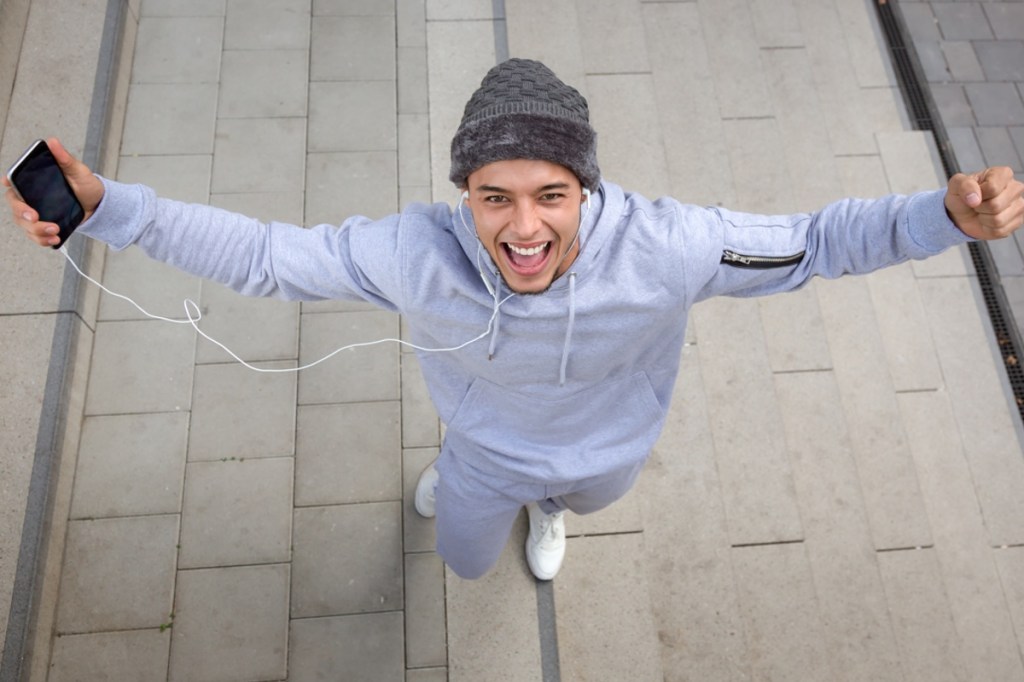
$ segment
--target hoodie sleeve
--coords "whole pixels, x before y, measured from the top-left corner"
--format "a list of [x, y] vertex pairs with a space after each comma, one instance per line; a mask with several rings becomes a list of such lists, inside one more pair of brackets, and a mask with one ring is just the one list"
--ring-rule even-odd
[[747, 297], [795, 290], [815, 276], [836, 278], [846, 274], [862, 274], [911, 259], [923, 259], [970, 240], [947, 216], [944, 204], [945, 190], [905, 196], [896, 195], [876, 200], [847, 199], [833, 203], [815, 213], [784, 216], [765, 216], [710, 209], [705, 234], [708, 261], [705, 279], [699, 287], [695, 301], [721, 295]]
[[340, 226], [322, 225], [307, 229], [282, 223], [266, 223], [214, 207], [157, 198], [153, 190], [143, 185], [127, 185], [103, 179], [107, 191], [98, 209], [78, 230], [119, 250], [135, 244], [151, 257], [190, 273], [223, 284], [245, 295], [307, 301], [327, 299], [363, 300], [396, 311], [401, 304], [399, 231], [400, 215], [376, 221], [361, 217], [350, 218]]

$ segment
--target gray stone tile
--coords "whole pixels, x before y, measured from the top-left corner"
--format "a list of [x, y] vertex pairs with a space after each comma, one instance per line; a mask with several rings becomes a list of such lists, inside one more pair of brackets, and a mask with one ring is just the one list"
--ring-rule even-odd
[[928, 2], [915, 3], [911, 2], [901, 2], [896, 6], [901, 15], [913, 41], [915, 48], [919, 43], [928, 42], [939, 42], [942, 38], [937, 21], [931, 7], [932, 3]]
[[947, 127], [947, 133], [953, 146], [953, 150], [958, 165], [961, 170], [969, 171], [973, 169], [980, 169], [986, 167], [973, 127]]
[[[1014, 143], [1015, 148], [1019, 157], [1024, 159], [1024, 126], [1009, 127], [1008, 129], [1010, 136]], [[982, 166], [978, 166], [979, 169]]]
[[969, 127], [975, 125], [975, 116], [970, 104], [967, 99], [962, 85], [953, 83], [954, 84], [932, 84], [929, 89], [944, 124], [948, 126], [958, 126]]
[[905, 194], [936, 189], [946, 184], [940, 173], [941, 165], [934, 139], [931, 134], [919, 131], [909, 131], [896, 133], [876, 133], [879, 150], [889, 182], [891, 192]]
[[69, 522], [55, 629], [61, 634], [148, 628], [167, 623], [172, 612], [178, 519], [176, 515], [164, 515]]
[[296, 505], [305, 506], [398, 500], [401, 494], [400, 402], [395, 401], [304, 406], [299, 409], [297, 427], [295, 492]]
[[405, 682], [448, 682], [447, 668], [424, 668], [422, 669], [410, 669], [406, 670]]
[[893, 385], [896, 391], [934, 390], [942, 387], [943, 379], [932, 340], [929, 334], [922, 334], [921, 330], [927, 328], [927, 320], [912, 268], [906, 264], [884, 269], [867, 279]]
[[246, 49], [309, 49], [311, 0], [275, 0], [271, 3], [261, 0], [228, 0], [224, 44], [225, 50]]
[[964, 86], [967, 97], [974, 112], [978, 125], [985, 126], [997, 126], [1024, 125], [1024, 103], [1021, 98], [1021, 94], [1012, 83], [972, 83]]
[[634, 190], [652, 197], [667, 195], [671, 190], [668, 180], [668, 171], [657, 113], [653, 79], [648, 74], [626, 75], [587, 76], [587, 88], [590, 94], [591, 123], [601, 136], [602, 153], [601, 170], [603, 177], [626, 183]]
[[[447, 177], [450, 167], [450, 143], [460, 121], [465, 104], [478, 86], [489, 67], [495, 63], [495, 49], [493, 28], [490, 22], [427, 22], [428, 45], [445, 45], [447, 49], [431, 51], [428, 63], [428, 75], [430, 106], [431, 153], [434, 200], [456, 202], [458, 194]], [[536, 17], [532, 17], [531, 26], [536, 25]]]
[[850, 439], [860, 479], [874, 547], [878, 549], [931, 545], [931, 534], [912, 459], [898, 412], [891, 376], [886, 365], [878, 361], [886, 354], [867, 283], [861, 278], [845, 278], [819, 282], [817, 289]]
[[[642, 536], [637, 533], [576, 538], [568, 540], [565, 564], [554, 582], [560, 667], [572, 679], [665, 680], [660, 658], [658, 634], [650, 606], [652, 598], [645, 579]], [[623, 650], [631, 652], [629, 656], [620, 655]]]
[[102, 322], [97, 324], [95, 342], [85, 409], [88, 415], [157, 412], [172, 412], [190, 409], [192, 374], [191, 368], [195, 341], [194, 332], [182, 325], [173, 325], [158, 321]]
[[214, 83], [218, 82], [224, 26], [223, 16], [211, 17], [144, 17], [140, 18], [132, 70], [132, 83]]
[[798, 291], [759, 299], [758, 304], [771, 369], [775, 372], [808, 371], [832, 368], [832, 363], [813, 282], [808, 286]]
[[121, 146], [122, 155], [209, 154], [213, 153], [218, 88], [215, 83], [198, 84], [134, 84], [130, 87]]
[[104, 321], [144, 320], [148, 317], [138, 307], [152, 314], [172, 319], [186, 320], [185, 300], [199, 300], [200, 280], [194, 276], [162, 263], [150, 259], [139, 249], [130, 248], [120, 252], [108, 251], [105, 257], [103, 283], [107, 289], [132, 299], [139, 307], [128, 301], [105, 292], [101, 293], [97, 319]]
[[725, 119], [769, 116], [773, 115], [761, 65], [758, 45], [751, 15], [746, 0], [724, 0], [714, 3], [702, 3], [700, 7], [705, 35], [715, 37], [707, 43], [711, 68], [718, 98], [721, 117]]
[[789, 177], [788, 168], [780, 167], [779, 160], [785, 156], [781, 134], [774, 119], [763, 118], [759, 119], [742, 119], [723, 121], [723, 130], [734, 182], [735, 202], [730, 208], [766, 214], [786, 213], [795, 210], [792, 191], [794, 186]]
[[287, 672], [289, 566], [285, 564], [180, 571], [178, 576], [168, 680], [172, 681], [205, 679], [230, 680], [276, 680], [286, 678]]
[[833, 679], [842, 673], [831, 668], [823, 636], [823, 624], [814, 593], [812, 573], [804, 545], [800, 543], [734, 548], [731, 553], [746, 633], [753, 679]]
[[426, 48], [426, 0], [408, 0], [410, 1], [396, 4], [396, 12], [397, 44], [401, 55], [401, 48], [410, 47]]
[[251, 119], [222, 119], [218, 120], [211, 188], [212, 193], [280, 191], [300, 191], [303, 187], [305, 159], [304, 150], [306, 130], [304, 118], [255, 118]]
[[311, 81], [392, 80], [396, 79], [395, 36], [395, 18], [391, 16], [349, 17], [323, 16], [312, 23], [311, 44]]
[[968, 278], [939, 278], [920, 281], [921, 292], [953, 411], [981, 510], [990, 544], [994, 546], [1024, 543], [1024, 499], [1017, 493], [1024, 485], [1024, 462], [995, 363], [990, 359], [995, 355], [987, 322], [983, 320]]
[[425, 114], [429, 113], [428, 96], [427, 69], [427, 55], [425, 46], [412, 46], [397, 48], [397, 94], [398, 110], [400, 114]]
[[[298, 329], [300, 310], [299, 303], [275, 299], [246, 297], [215, 282], [202, 281], [200, 301], [203, 313], [200, 328], [209, 336], [223, 344], [238, 356], [247, 361], [294, 360], [298, 354]], [[200, 337], [197, 342], [196, 361], [202, 363], [232, 362], [232, 358], [228, 353], [205, 338]]]
[[[863, 88], [882, 88], [891, 87], [897, 84], [890, 60], [882, 47], [885, 43], [877, 17], [870, 4], [865, 2], [836, 2], [835, 6], [843, 31], [843, 41], [846, 46], [850, 61], [856, 74], [857, 83]], [[804, 27], [805, 32], [814, 30]]]
[[[749, 325], [749, 319], [757, 319], [756, 301], [718, 298], [694, 308], [692, 320], [699, 338], [698, 351], [702, 369], [731, 542], [738, 544], [800, 540], [803, 535], [780, 419], [777, 410], [764, 339], [756, 325]], [[747, 407], [751, 403], [763, 406], [752, 413]], [[742, 364], [734, 360], [743, 357]]]
[[941, 45], [937, 42], [916, 42], [914, 47], [925, 78], [930, 83], [943, 83], [950, 81], [950, 71]]
[[394, 16], [396, 11], [395, 3], [390, 0], [313, 0], [313, 14], [317, 16], [329, 15], [348, 16]]
[[1021, 168], [1021, 159], [1016, 150], [1007, 128], [1003, 127], [976, 127], [975, 131], [985, 162], [984, 166], [1009, 166], [1014, 169]]
[[227, 193], [211, 195], [209, 204], [255, 218], [265, 222], [280, 222], [300, 226], [304, 224], [304, 194], [301, 190], [289, 192]]
[[402, 612], [379, 613], [292, 620], [289, 642], [289, 681], [300, 682], [330, 679], [342, 679], [353, 682], [404, 682]]
[[413, 353], [401, 353], [402, 404], [402, 448], [423, 447], [436, 447], [440, 445], [438, 416], [431, 400], [421, 372], [418, 358]]
[[314, 82], [309, 84], [309, 119], [308, 150], [312, 152], [341, 152], [397, 150], [396, 99], [395, 80], [376, 81]]
[[752, 0], [750, 9], [759, 46], [763, 48], [800, 47], [804, 46], [804, 36], [792, 0], [775, 1], [771, 0]]
[[836, 164], [840, 176], [844, 195], [852, 197], [880, 197], [890, 193], [881, 158], [877, 155], [870, 156], [836, 157]]
[[[577, 13], [582, 39], [583, 69], [590, 74], [642, 73], [650, 71], [646, 50], [643, 20], [637, 2], [603, 2], [587, 4], [585, 11]], [[614, 25], [615, 30], [607, 30]]]
[[399, 502], [382, 502], [326, 507], [297, 508], [294, 515], [291, 608], [293, 618], [390, 611], [403, 608], [403, 575], [401, 511]]
[[[1009, 296], [1014, 297], [1010, 292], [1015, 286], [1019, 286], [1021, 276], [1024, 276], [1024, 256], [1016, 239], [1006, 239], [989, 243], [989, 249], [998, 270], [1000, 281]], [[1011, 302], [1011, 309], [1016, 309]], [[1017, 285], [1012, 283], [1017, 279]]]
[[994, 549], [993, 551], [996, 563], [998, 567], [1003, 587], [1007, 597], [1007, 602], [1014, 622], [1018, 640], [1018, 647], [1024, 648], [1024, 604], [1024, 548], [1020, 547]]
[[[334, 357], [318, 366], [315, 372], [306, 372], [299, 377], [299, 404], [400, 400], [399, 371], [399, 352], [395, 344], [387, 343], [354, 349]], [[398, 316], [392, 313], [375, 311], [303, 315], [301, 320], [300, 365], [307, 364], [324, 357], [338, 348], [351, 344], [396, 337], [399, 331]]]
[[301, 49], [277, 50], [226, 50], [223, 55], [218, 116], [222, 118], [261, 118], [305, 116], [307, 111], [308, 63], [308, 51]]
[[[429, 120], [427, 114], [398, 114], [398, 141], [399, 147], [398, 162], [398, 180], [401, 187], [414, 186], [425, 187], [430, 185], [430, 163]], [[400, 201], [401, 207], [407, 204]]]
[[407, 667], [443, 667], [448, 663], [446, 630], [444, 564], [436, 554], [405, 554], [405, 661]]
[[834, 375], [828, 372], [777, 373], [775, 379], [803, 522], [807, 533], [806, 549], [822, 619], [822, 636], [830, 659], [852, 679], [901, 681], [898, 652], [890, 625], [883, 587], [880, 581], [859, 479], [845, 423], [842, 406]]
[[734, 205], [732, 176], [713, 83], [711, 79], [706, 45], [697, 4], [656, 3], [642, 6], [657, 109], [661, 117], [670, 116], [670, 120], [686, 121], [687, 125], [668, 125], [662, 127], [662, 136], [671, 184], [671, 195], [681, 201], [705, 205]]
[[1001, 41], [974, 41], [973, 45], [988, 81], [1024, 81], [1024, 41], [1020, 40], [1012, 41], [1003, 40]]
[[449, 678], [452, 682], [467, 682], [500, 678], [512, 682], [534, 682], [542, 678], [538, 632], [536, 583], [525, 563], [523, 548], [526, 531], [525, 515], [521, 515], [513, 529], [511, 539], [495, 566], [488, 574], [477, 580], [464, 580], [457, 577], [450, 569], [446, 569], [446, 607], [448, 616]]
[[161, 198], [165, 198], [194, 203], [206, 203], [209, 198], [209, 190], [212, 161], [212, 155], [198, 155], [123, 156], [118, 160], [117, 179], [122, 182], [146, 184], [153, 188]]
[[406, 552], [435, 552], [436, 536], [434, 519], [424, 518], [417, 513], [414, 506], [414, 498], [415, 488], [421, 473], [439, 455], [439, 448], [416, 448], [403, 450], [402, 478], [403, 482], [403, 545]]
[[179, 569], [285, 562], [290, 561], [292, 493], [292, 458], [268, 458], [239, 461], [193, 462], [187, 466], [179, 556]]
[[364, 152], [310, 153], [307, 158], [306, 193], [306, 224], [313, 225], [326, 223], [337, 225], [353, 215], [364, 215], [377, 220], [398, 211], [397, 190], [397, 154], [390, 151]]
[[983, 10], [981, 2], [932, 2], [931, 5], [944, 38], [948, 40], [985, 40], [993, 37], [991, 28]]
[[958, 433], [956, 417], [948, 395], [943, 392], [901, 393], [899, 401], [932, 524], [941, 571], [948, 595], [961, 646], [961, 651], [966, 668], [983, 679], [1014, 679], [1024, 676], [1024, 670], [999, 577], [986, 537], [985, 523], [979, 510], [979, 499], [971, 485], [973, 469], [960, 444], [969, 434]]
[[982, 6], [989, 20], [996, 38], [1002, 40], [1024, 40], [1024, 5], [1010, 1], [1011, 2], [983, 2]]
[[181, 489], [184, 476], [185, 449], [188, 430], [188, 414], [180, 412], [174, 413], [88, 417], [83, 423], [77, 461], [71, 511], [72, 518], [87, 518], [178, 513], [181, 505]]
[[[257, 458], [290, 456], [294, 454], [297, 378], [294, 372], [274, 373], [258, 373], [238, 364], [197, 365], [195, 371], [192, 415], [188, 439], [188, 458], [190, 462], [231, 458]], [[295, 366], [291, 361], [260, 365], [266, 369], [283, 369]]]
[[494, 5], [486, 0], [427, 0], [426, 7], [426, 16], [429, 21], [456, 21], [477, 19], [482, 20], [488, 20], [493, 17]]
[[878, 553], [879, 570], [885, 587], [894, 630], [901, 654], [901, 667], [907, 682], [952, 682], [966, 679], [966, 671], [960, 654], [958, 638], [944, 590], [937, 557], [933, 549], [915, 549]]
[[170, 631], [162, 632], [155, 630], [144, 630], [77, 635], [66, 635], [55, 639], [48, 680], [55, 682], [71, 682], [77, 680], [91, 680], [99, 682], [109, 680], [149, 680], [164, 679], [166, 675], [170, 641]]
[[199, 16], [223, 16], [225, 12], [225, 0], [142, 0], [140, 13], [142, 17], [161, 16], [184, 16], [188, 17]]
[[730, 558], [729, 537], [704, 388], [696, 347], [684, 347], [680, 378], [664, 428], [636, 488], [643, 512], [645, 572], [652, 598], [651, 608], [662, 644], [661, 655], [665, 671], [695, 680], [750, 679]]
[[944, 41], [941, 46], [949, 71], [949, 76], [951, 80], [959, 82], [974, 81], [983, 81], [985, 77], [981, 65], [970, 41]]

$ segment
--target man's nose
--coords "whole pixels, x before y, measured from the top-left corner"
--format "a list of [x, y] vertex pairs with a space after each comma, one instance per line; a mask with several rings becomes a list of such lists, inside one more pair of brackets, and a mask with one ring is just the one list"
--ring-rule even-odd
[[540, 230], [542, 226], [542, 221], [536, 206], [533, 202], [523, 202], [516, 206], [515, 214], [513, 217], [513, 226], [518, 239], [525, 242], [531, 240]]

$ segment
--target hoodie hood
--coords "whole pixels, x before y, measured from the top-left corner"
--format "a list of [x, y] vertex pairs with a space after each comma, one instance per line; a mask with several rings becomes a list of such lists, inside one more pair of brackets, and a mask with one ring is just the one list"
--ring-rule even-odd
[[461, 198], [453, 214], [452, 227], [466, 256], [480, 275], [480, 285], [490, 293], [494, 302], [494, 315], [489, 344], [488, 358], [494, 358], [499, 343], [502, 313], [527, 318], [537, 303], [531, 299], [543, 298], [545, 304], [554, 299], [565, 299], [566, 330], [559, 375], [559, 385], [565, 384], [575, 318], [575, 291], [578, 281], [584, 279], [617, 223], [624, 201], [621, 189], [616, 186], [603, 184], [589, 198], [589, 210], [584, 203], [581, 209], [581, 223], [577, 238], [579, 248], [577, 256], [570, 268], [554, 280], [548, 290], [539, 294], [519, 295], [506, 288], [497, 266], [477, 235], [471, 211]]

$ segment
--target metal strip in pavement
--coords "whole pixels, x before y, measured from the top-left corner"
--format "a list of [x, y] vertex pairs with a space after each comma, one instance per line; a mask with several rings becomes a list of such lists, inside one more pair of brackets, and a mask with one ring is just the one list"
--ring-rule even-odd
[[[0, 664], [0, 682], [17, 682], [27, 674], [25, 655], [40, 591], [48, 523], [52, 502], [53, 474], [59, 465], [58, 458], [64, 435], [68, 391], [79, 318], [75, 309], [81, 280], [72, 268], [66, 263], [64, 272], [38, 428], [7, 627]], [[99, 166], [109, 115], [109, 100], [112, 93], [127, 0], [108, 0], [86, 133], [83, 161], [93, 169]], [[85, 238], [70, 239], [65, 247], [76, 261], [81, 261], [85, 251]]]

